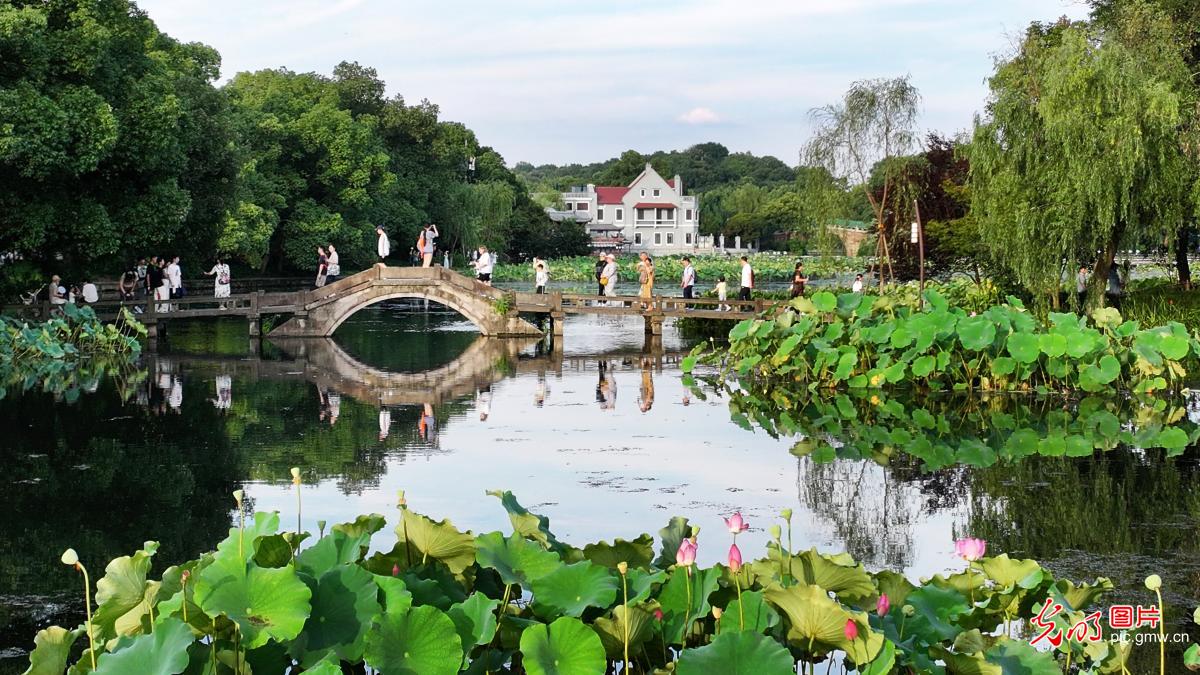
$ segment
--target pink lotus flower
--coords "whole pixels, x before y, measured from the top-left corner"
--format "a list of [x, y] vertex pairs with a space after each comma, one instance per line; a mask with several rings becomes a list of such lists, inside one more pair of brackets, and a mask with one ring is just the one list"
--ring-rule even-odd
[[732, 516], [724, 519], [729, 532], [735, 535], [745, 531], [749, 529], [749, 525], [743, 518], [739, 511]]
[[844, 628], [844, 632], [846, 639], [852, 642], [858, 638], [858, 627], [853, 619], [848, 619]]
[[689, 539], [685, 538], [681, 542], [676, 554], [676, 560], [678, 565], [684, 567], [689, 567], [695, 562], [697, 546]]
[[392, 576], [397, 577], [395, 576], [399, 576], [400, 572], [400, 568], [399, 568], [398, 564], [394, 564], [393, 568], [392, 569]]
[[740, 550], [735, 543], [730, 547], [728, 555], [728, 564], [730, 571], [736, 574], [740, 571], [743, 562]]
[[659, 608], [655, 608], [653, 614], [656, 621], [662, 621], [664, 616], [663, 611]]
[[884, 616], [888, 614], [890, 609], [890, 601], [886, 593], [885, 594], [881, 594], [877, 602], [876, 609], [878, 616]]
[[972, 538], [964, 538], [956, 541], [955, 546], [955, 554], [959, 557], [969, 562], [973, 562], [983, 558], [986, 552], [987, 544], [985, 540]]

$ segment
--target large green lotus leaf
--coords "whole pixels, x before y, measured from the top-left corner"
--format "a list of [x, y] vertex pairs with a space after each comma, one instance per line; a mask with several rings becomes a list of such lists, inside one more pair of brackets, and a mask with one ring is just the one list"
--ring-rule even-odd
[[343, 675], [343, 671], [337, 657], [333, 655], [329, 655], [320, 661], [312, 666], [304, 670], [304, 675]]
[[1104, 327], [1113, 328], [1119, 325], [1122, 321], [1120, 313], [1116, 308], [1110, 307], [1102, 307], [1094, 310], [1090, 315], [1097, 326]]
[[730, 601], [724, 609], [720, 622], [720, 633], [733, 632], [741, 630], [763, 633], [778, 623], [779, 617], [776, 611], [766, 603], [762, 591], [743, 591], [740, 600], [735, 596]]
[[254, 563], [261, 567], [282, 567], [291, 563], [294, 558], [294, 548], [291, 542], [296, 539], [293, 532], [260, 537], [255, 542], [255, 553], [253, 559]]
[[984, 315], [974, 317], [965, 317], [959, 320], [957, 327], [959, 341], [965, 349], [972, 351], [980, 351], [986, 349], [994, 342], [996, 335], [996, 328], [992, 321]]
[[1039, 347], [1042, 352], [1048, 356], [1054, 358], [1062, 356], [1066, 353], [1067, 347], [1067, 339], [1063, 335], [1052, 333], [1039, 335]]
[[168, 618], [157, 623], [153, 633], [119, 640], [113, 652], [100, 655], [94, 675], [177, 675], [187, 668], [189, 661], [187, 649], [194, 639], [190, 628], [180, 620]]
[[1104, 384], [1112, 383], [1120, 374], [1121, 369], [1119, 361], [1115, 357], [1110, 354], [1106, 354], [1098, 361], [1098, 375], [1097, 379]]
[[1060, 675], [1063, 671], [1050, 652], [1040, 652], [1027, 642], [1008, 639], [1002, 639], [984, 653], [971, 655], [954, 654], [944, 649], [936, 648], [936, 655], [944, 660], [948, 675]]
[[1084, 583], [1077, 585], [1071, 581], [1064, 579], [1056, 581], [1050, 588], [1050, 596], [1065, 605], [1068, 609], [1082, 611], [1090, 607], [1104, 594], [1112, 591], [1114, 587], [1110, 579], [1101, 577], [1093, 584]]
[[1154, 442], [1154, 446], [1166, 449], [1180, 449], [1188, 446], [1190, 442], [1187, 434], [1183, 429], [1176, 427], [1168, 427], [1159, 432]]
[[[843, 600], [850, 602], [873, 597], [877, 592], [871, 577], [864, 568], [848, 556], [838, 559], [818, 553], [815, 548], [790, 556], [790, 575], [801, 584], [812, 584], [834, 593]], [[772, 546], [770, 556], [777, 561], [782, 552]]]
[[523, 657], [522, 664], [530, 675], [602, 675], [606, 669], [605, 651], [600, 639], [594, 630], [573, 617], [562, 617], [547, 625], [535, 625], [527, 628], [521, 633], [520, 650]]
[[328, 536], [323, 537], [312, 546], [302, 551], [296, 558], [296, 563], [299, 570], [318, 578], [339, 565], [358, 563], [369, 545], [372, 533], [365, 530], [356, 528], [356, 534], [351, 534], [335, 527]]
[[444, 564], [436, 562], [417, 566], [404, 572], [401, 576], [407, 589], [412, 595], [413, 606], [432, 605], [446, 612], [454, 604], [465, 600], [467, 596], [463, 585], [449, 570]]
[[431, 558], [445, 563], [454, 574], [458, 575], [475, 562], [474, 536], [469, 532], [464, 533], [457, 530], [448, 519], [436, 522], [409, 509], [402, 509], [402, 523], [395, 528], [399, 546], [408, 541], [422, 558]]
[[902, 607], [906, 602], [907, 597], [916, 587], [902, 574], [889, 570], [882, 570], [874, 574], [875, 582], [879, 593], [888, 595], [890, 606], [897, 608]]
[[491, 599], [479, 592], [475, 592], [464, 601], [452, 606], [448, 613], [456, 628], [462, 644], [468, 653], [473, 646], [488, 644], [492, 639], [497, 629], [496, 611], [500, 604], [498, 600]]
[[[155, 609], [156, 617], [174, 616], [183, 620], [183, 605], [187, 604], [187, 623], [198, 631], [211, 630], [212, 620], [195, 601], [195, 582], [199, 577], [199, 573], [211, 565], [215, 557], [212, 552], [203, 554], [199, 559], [192, 560], [178, 566], [172, 566], [163, 572], [161, 584], [156, 595], [159, 598], [167, 598], [158, 602]], [[189, 573], [193, 582], [184, 587], [182, 577], [184, 570]]]
[[1177, 361], [1185, 358], [1188, 354], [1190, 348], [1190, 344], [1186, 336], [1170, 335], [1163, 336], [1159, 345], [1160, 350], [1166, 358]]
[[998, 556], [983, 559], [979, 563], [987, 577], [995, 582], [999, 591], [1003, 593], [1010, 593], [1017, 587], [1029, 590], [1038, 586], [1042, 583], [1044, 575], [1042, 568], [1036, 560], [1012, 560], [1006, 553]]
[[245, 532], [240, 532], [238, 527], [230, 528], [228, 537], [218, 544], [216, 558], [240, 558], [242, 563], [247, 562], [252, 559], [255, 553], [255, 543], [260, 538], [276, 534], [279, 526], [279, 514], [275, 512], [256, 512], [250, 522], [246, 523]]
[[562, 566], [559, 556], [516, 534], [505, 538], [499, 531], [480, 535], [476, 540], [476, 560], [481, 567], [493, 569], [498, 572], [503, 582], [507, 584], [518, 584], [528, 587], [533, 580], [540, 579]]
[[1020, 363], [1031, 363], [1037, 360], [1040, 354], [1040, 346], [1038, 336], [1031, 333], [1012, 333], [1008, 338], [1006, 347], [1009, 354]]
[[[813, 654], [823, 654], [836, 649], [842, 650], [856, 663], [868, 663], [882, 650], [884, 636], [870, 629], [865, 614], [850, 612], [830, 597], [825, 589], [814, 585], [799, 585], [786, 588], [772, 586], [765, 591], [765, 598], [788, 618], [787, 639], [794, 646], [808, 651], [810, 644]], [[848, 620], [858, 624], [859, 637], [852, 642], [846, 638], [845, 630]]]
[[432, 606], [421, 606], [399, 614], [384, 613], [377, 618], [367, 636], [365, 646], [365, 662], [384, 675], [451, 675], [458, 673], [463, 654], [462, 646], [453, 621], [443, 612]]
[[533, 581], [531, 587], [535, 601], [534, 612], [546, 618], [563, 615], [578, 617], [589, 607], [607, 608], [616, 599], [619, 589], [619, 581], [608, 569], [587, 561], [562, 566], [546, 576]]
[[[662, 628], [664, 638], [668, 644], [680, 644], [690, 621], [706, 617], [711, 609], [708, 598], [718, 587], [721, 571], [715, 567], [705, 569], [693, 568], [690, 577], [684, 568], [674, 567], [668, 581], [660, 590], [658, 598], [665, 616]], [[691, 592], [689, 597], [688, 589], [690, 585]]]
[[293, 640], [301, 631], [310, 612], [311, 591], [291, 567], [279, 568], [262, 568], [251, 566], [241, 574], [209, 574], [220, 569], [215, 562], [203, 572], [196, 588], [195, 600], [208, 615], [224, 614], [239, 625], [245, 649], [253, 649], [266, 643], [270, 639]]
[[677, 671], [681, 675], [706, 675], [714, 673], [725, 675], [789, 675], [795, 673], [795, 664], [789, 651], [775, 640], [756, 633], [736, 632], [721, 632], [710, 644], [700, 648], [686, 649], [680, 654]]
[[612, 544], [603, 541], [586, 545], [583, 550], [584, 558], [596, 564], [615, 570], [620, 562], [626, 562], [630, 568], [649, 568], [653, 555], [653, 538], [648, 534], [643, 534], [631, 542], [617, 537]]
[[97, 606], [93, 621], [94, 638], [98, 641], [104, 641], [125, 635], [137, 635], [143, 632], [142, 620], [150, 613], [150, 605], [146, 602], [147, 578], [158, 543], [148, 540], [141, 550], [130, 556], [121, 556], [109, 562], [105, 569], [105, 575], [96, 582], [96, 598]]
[[911, 367], [912, 374], [917, 377], [927, 377], [934, 369], [936, 364], [934, 356], [926, 355], [917, 358], [913, 363]]
[[837, 298], [832, 293], [825, 291], [821, 291], [814, 294], [811, 298], [813, 304], [817, 311], [824, 313], [832, 312], [837, 309]]
[[386, 519], [382, 514], [373, 513], [358, 516], [354, 521], [350, 522], [334, 524], [331, 528], [331, 532], [341, 532], [352, 538], [358, 538], [363, 536], [367, 536], [369, 541], [370, 536], [382, 530], [386, 525]]
[[650, 596], [655, 586], [660, 585], [667, 579], [667, 572], [660, 570], [652, 572], [647, 572], [637, 569], [629, 569], [626, 579], [626, 590], [628, 594], [627, 603], [632, 605], [647, 600]]
[[553, 550], [557, 550], [560, 545], [550, 530], [549, 519], [542, 515], [531, 513], [519, 504], [511, 491], [487, 491], [488, 495], [497, 497], [507, 512], [515, 532], [523, 537], [532, 539]]
[[883, 647], [878, 655], [864, 668], [860, 669], [861, 675], [889, 675], [892, 671], [895, 664], [896, 648], [894, 643], [890, 640], [885, 639]]
[[301, 576], [312, 592], [311, 603], [312, 609], [302, 632], [292, 643], [289, 651], [305, 668], [332, 653], [342, 660], [356, 662], [362, 658], [364, 638], [374, 616], [380, 612], [374, 575], [356, 564], [347, 564], [327, 571], [318, 580], [306, 575]]
[[957, 624], [959, 617], [970, 612], [969, 599], [953, 588], [928, 584], [913, 591], [906, 599], [906, 604], [914, 607], [916, 614], [907, 623], [912, 634], [924, 636], [929, 642], [951, 641], [961, 630]]
[[373, 579], [381, 594], [383, 611], [394, 613], [405, 611], [411, 607], [413, 602], [413, 595], [407, 588], [403, 580], [397, 577], [377, 575], [373, 575]]
[[653, 637], [657, 623], [652, 613], [643, 607], [618, 605], [612, 612], [612, 617], [600, 617], [595, 620], [593, 627], [600, 637], [608, 658], [615, 660], [623, 660], [627, 623], [629, 652], [635, 654], [642, 649], [642, 645]]
[[23, 675], [64, 675], [73, 645], [77, 639], [84, 635], [85, 631], [83, 627], [70, 631], [58, 626], [52, 626], [37, 632], [34, 641], [35, 646], [29, 657], [30, 665]]

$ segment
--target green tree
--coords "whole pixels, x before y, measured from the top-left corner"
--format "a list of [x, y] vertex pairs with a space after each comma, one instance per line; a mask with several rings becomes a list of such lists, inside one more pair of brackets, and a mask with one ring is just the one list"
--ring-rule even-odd
[[1179, 49], [1169, 42], [1132, 39], [1146, 29], [1169, 31], [1161, 17], [1150, 18], [1139, 5], [1139, 14], [1116, 28], [1080, 23], [1031, 26], [1016, 55], [1000, 64], [990, 81], [991, 95], [985, 118], [977, 123], [970, 150], [972, 210], [979, 223], [978, 232], [995, 256], [1029, 290], [1057, 307], [1061, 278], [1080, 263], [1094, 261], [1093, 299], [1104, 283], [1119, 245], [1137, 236], [1165, 237], [1176, 231], [1184, 218], [1192, 174], [1181, 144], [1180, 129], [1192, 124], [1195, 99], [1190, 74]]

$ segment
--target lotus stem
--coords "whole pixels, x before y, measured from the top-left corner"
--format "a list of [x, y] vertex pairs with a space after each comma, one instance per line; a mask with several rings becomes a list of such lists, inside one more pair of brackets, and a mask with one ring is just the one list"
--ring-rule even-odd
[[183, 597], [181, 604], [183, 616], [183, 620], [186, 625], [187, 622], [187, 612], [186, 608], [187, 604], [186, 590], [188, 578], [188, 575], [184, 574], [181, 583], [182, 587], [181, 592]]
[[84, 580], [85, 592], [86, 624], [86, 628], [89, 644], [89, 653], [93, 671], [96, 669], [96, 661], [94, 645], [92, 615], [90, 597], [90, 579], [87, 571], [84, 565], [76, 561], [75, 566], [82, 574]]
[[687, 593], [687, 606], [685, 610], [685, 629], [683, 637], [684, 646], [686, 647], [688, 635], [691, 631], [691, 609], [692, 599], [690, 566], [686, 566], [685, 571], [687, 581], [685, 585]]
[[1160, 675], [1165, 675], [1165, 621], [1166, 617], [1165, 606], [1163, 602], [1160, 590], [1156, 587], [1155, 592], [1158, 604], [1160, 620], [1159, 619], [1160, 651]]
[[738, 601], [739, 611], [739, 630], [744, 632], [744, 610], [742, 602], [742, 595], [740, 583], [740, 574], [735, 573], [734, 575]]
[[1065, 675], [1069, 675], [1071, 666], [1072, 654], [1070, 643], [1070, 640], [1067, 640], [1066, 644], [1067, 650], [1067, 655], [1065, 669], [1064, 671]]
[[210, 657], [212, 665], [212, 671], [216, 672], [217, 668], [216, 651], [215, 646], [217, 630], [216, 619], [214, 616], [212, 622], [212, 634], [210, 642]]
[[[290, 470], [292, 477], [292, 481], [296, 491], [297, 509], [297, 524], [296, 533], [298, 538], [302, 528], [301, 523], [302, 512], [301, 505], [301, 482], [300, 471], [298, 467], [294, 467]], [[296, 547], [298, 548], [299, 542], [297, 541]]]
[[899, 637], [900, 641], [903, 641], [907, 616], [908, 615], [901, 611], [901, 625], [899, 631]]
[[622, 562], [618, 568], [621, 573], [624, 612], [622, 621], [623, 627], [624, 673], [630, 673], [629, 654], [629, 611], [628, 606], [627, 575], [626, 577], [627, 568], [626, 563]]

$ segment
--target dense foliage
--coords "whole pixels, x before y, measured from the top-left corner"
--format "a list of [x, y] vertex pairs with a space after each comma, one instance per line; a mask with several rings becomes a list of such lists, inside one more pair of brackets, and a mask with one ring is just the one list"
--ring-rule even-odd
[[106, 324], [98, 320], [92, 308], [66, 304], [61, 315], [35, 325], [10, 316], [0, 316], [0, 398], [4, 398], [8, 389], [26, 391], [36, 388], [62, 395], [70, 402], [79, 396], [81, 389], [94, 389], [105, 375], [123, 375], [142, 351], [138, 338], [145, 336], [145, 329], [125, 308], [115, 323]]
[[180, 43], [162, 33], [130, 0], [35, 2], [0, 2], [0, 191], [0, 249], [59, 273], [115, 276], [140, 256], [178, 254], [192, 261], [206, 261], [218, 254], [257, 269], [311, 269], [317, 245], [335, 244], [347, 269], [374, 261], [376, 224], [385, 226], [400, 257], [415, 243], [422, 223], [439, 223], [443, 246], [460, 252], [482, 243], [522, 255], [580, 254], [588, 249], [585, 232], [575, 223], [552, 224], [495, 152], [480, 143], [464, 125], [439, 120], [438, 107], [426, 101], [410, 106], [399, 96], [384, 98], [385, 85], [371, 68], [344, 62], [329, 76], [280, 69], [238, 74], [223, 88], [215, 87], [221, 59], [211, 47]]
[[1200, 342], [1179, 323], [1144, 329], [1136, 321], [1123, 321], [1115, 308], [1097, 309], [1089, 320], [1074, 314], [1050, 313], [1048, 325], [1040, 322], [1015, 298], [976, 314], [952, 306], [935, 290], [927, 291], [923, 310], [914, 311], [887, 298], [851, 293], [836, 295], [825, 291], [799, 298], [770, 315], [738, 323], [730, 333], [728, 351], [710, 351], [705, 358], [720, 364], [725, 372], [763, 380], [803, 383], [811, 390], [823, 388], [902, 388], [1064, 391], [1097, 392], [1114, 388], [1139, 394], [1184, 387], [1188, 367], [1194, 367], [1200, 357]]
[[[74, 670], [101, 674], [139, 672], [282, 672], [298, 664], [305, 672], [331, 675], [364, 663], [383, 673], [519, 672], [550, 675], [600, 675], [616, 665], [641, 673], [671, 665], [679, 673], [793, 674], [798, 666], [831, 660], [872, 675], [909, 671], [956, 674], [998, 672], [1002, 663], [1018, 672], [1058, 672], [1058, 658], [1109, 670], [1127, 661], [1132, 643], [1065, 643], [1055, 652], [1039, 652], [1010, 632], [1050, 597], [1067, 610], [1053, 619], [1065, 630], [1114, 586], [1106, 578], [1083, 584], [1058, 579], [1035, 561], [985, 555], [983, 541], [959, 542], [966, 570], [914, 583], [891, 571], [870, 573], [848, 555], [793, 550], [787, 512], [787, 541], [778, 527], [764, 557], [744, 562], [735, 537], [749, 526], [738, 513], [727, 519], [732, 540], [727, 563], [705, 568], [695, 562], [699, 533], [684, 518], [673, 518], [656, 539], [649, 534], [576, 548], [554, 537], [547, 518], [525, 510], [509, 492], [495, 492], [510, 516], [513, 532], [470, 533], [411, 511], [402, 494], [394, 548], [367, 556], [372, 537], [386, 525], [378, 513], [334, 526], [306, 546], [310, 533], [281, 530], [279, 513], [258, 513], [232, 529], [215, 551], [151, 576], [157, 542], [110, 562], [96, 585], [96, 609], [87, 623], [72, 630], [52, 626], [38, 633], [30, 674], [60, 673], [74, 660]], [[82, 571], [84, 566], [74, 550], [67, 549], [62, 562]], [[302, 488], [299, 470], [293, 469], [298, 498]]]

